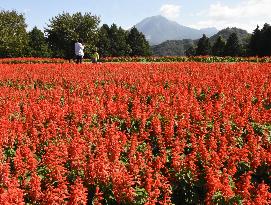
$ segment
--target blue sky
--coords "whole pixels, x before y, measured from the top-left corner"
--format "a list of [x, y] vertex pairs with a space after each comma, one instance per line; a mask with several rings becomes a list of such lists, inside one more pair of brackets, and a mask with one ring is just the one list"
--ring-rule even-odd
[[0, 9], [9, 10], [13, 9], [25, 14], [28, 30], [36, 25], [41, 29], [45, 28], [51, 18], [63, 12], [67, 12], [74, 13], [78, 11], [85, 12], [90, 12], [100, 17], [102, 22], [111, 25], [113, 22], [126, 29], [131, 27], [146, 17], [157, 15], [162, 15], [183, 25], [198, 28], [215, 27], [219, 29], [235, 26], [241, 28], [251, 31], [256, 28], [257, 23], [261, 26], [266, 22], [271, 24], [271, 0], [185, 0], [134, 0], [132, 1], [126, 0], [48, 0], [44, 1], [34, 0], [0, 0]]

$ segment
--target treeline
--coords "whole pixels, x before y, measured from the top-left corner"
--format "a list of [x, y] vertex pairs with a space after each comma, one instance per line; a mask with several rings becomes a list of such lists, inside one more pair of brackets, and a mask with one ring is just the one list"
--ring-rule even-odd
[[134, 27], [127, 31], [119, 27], [115, 23], [110, 26], [105, 24], [99, 27], [100, 22], [100, 18], [90, 13], [84, 13], [78, 12], [74, 14], [64, 13], [58, 15], [49, 20], [49, 24], [47, 24], [47, 28], [43, 31], [35, 27], [27, 33], [25, 19], [24, 15], [15, 11], [8, 11], [2, 10], [0, 13], [0, 58], [9, 57], [50, 57], [70, 59], [74, 57], [74, 43], [80, 38], [82, 39], [85, 45], [85, 54], [88, 58], [92, 53], [94, 48], [98, 48], [99, 53], [102, 57], [121, 56], [146, 56], [150, 55], [150, 47], [144, 35]]
[[213, 45], [211, 47], [211, 44], [208, 37], [205, 35], [201, 38], [199, 40], [196, 48], [192, 47], [191, 47], [185, 52], [187, 56], [205, 56], [209, 55], [218, 56], [224, 57], [222, 56], [243, 56], [245, 52], [243, 51], [245, 50], [241, 45], [238, 38], [236, 33], [232, 33], [226, 41], [220, 36], [217, 39]]
[[185, 53], [188, 56], [206, 56], [208, 55], [224, 57], [225, 56], [258, 56], [262, 57], [271, 55], [271, 26], [266, 23], [261, 30], [258, 25], [254, 31], [252, 35], [247, 44], [241, 44], [236, 33], [232, 33], [226, 40], [219, 36], [216, 40], [213, 45], [210, 42], [209, 38], [206, 37], [206, 35], [199, 39], [196, 47], [191, 47], [186, 50]]

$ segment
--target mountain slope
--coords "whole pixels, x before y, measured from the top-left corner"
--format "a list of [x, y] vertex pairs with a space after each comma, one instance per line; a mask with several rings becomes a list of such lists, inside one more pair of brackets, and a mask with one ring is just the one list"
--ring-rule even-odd
[[192, 39], [196, 39], [201, 37], [204, 32], [208, 36], [210, 36], [216, 33], [218, 31], [214, 28], [211, 28], [198, 30], [196, 29], [180, 25], [177, 22], [171, 21], [162, 16], [157, 16], [149, 17], [136, 24], [135, 26], [138, 30], [144, 34], [151, 45], [156, 45], [168, 40], [173, 40]]
[[226, 41], [232, 33], [236, 33], [238, 37], [240, 44], [246, 44], [250, 38], [251, 36], [251, 34], [250, 34], [245, 30], [238, 28], [235, 27], [231, 28], [226, 28], [221, 30], [216, 34], [210, 37], [210, 41], [212, 45], [217, 39], [220, 36]]
[[162, 43], [158, 45], [155, 45], [151, 47], [152, 53], [155, 56], [183, 56], [185, 55], [185, 51], [192, 46], [194, 46], [194, 41], [190, 39], [185, 39], [183, 40], [169, 40]]
[[[192, 46], [196, 46], [199, 39], [195, 40], [185, 39], [187, 40], [183, 40], [167, 41], [162, 43], [151, 47], [152, 53], [153, 55], [160, 56], [172, 56], [185, 55], [185, 52], [188, 48]], [[223, 29], [216, 34], [210, 37], [210, 41], [212, 45], [213, 45], [217, 38], [220, 36], [226, 41], [232, 33], [236, 33], [238, 37], [239, 41], [241, 45], [246, 45], [248, 42], [251, 36], [247, 31], [237, 28], [225, 28], [227, 29]]]

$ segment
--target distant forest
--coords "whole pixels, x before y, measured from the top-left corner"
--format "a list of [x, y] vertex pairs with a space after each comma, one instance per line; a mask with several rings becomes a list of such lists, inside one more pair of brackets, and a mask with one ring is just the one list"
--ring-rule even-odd
[[188, 39], [172, 41], [167, 41], [161, 44], [151, 47], [143, 34], [134, 27], [129, 30], [125, 30], [115, 24], [99, 26], [100, 22], [100, 18], [90, 13], [84, 13], [78, 12], [74, 14], [64, 13], [58, 15], [50, 19], [44, 31], [34, 27], [31, 31], [27, 31], [24, 15], [15, 11], [8, 11], [2, 10], [0, 13], [0, 58], [11, 57], [53, 57], [70, 59], [74, 57], [74, 44], [79, 38], [83, 39], [85, 46], [85, 53], [86, 57], [90, 57], [96, 47], [101, 57], [122, 56], [148, 56], [152, 55], [159, 56], [204, 56], [208, 55], [219, 56], [271, 56], [271, 26], [267, 23], [260, 29], [258, 25], [251, 35], [243, 30], [236, 28], [230, 28], [224, 29], [213, 36], [209, 38], [204, 35], [199, 40], [192, 40]]
[[177, 56], [181, 55], [192, 56], [204, 56], [208, 55], [219, 56], [223, 57], [224, 56], [271, 56], [271, 26], [266, 23], [261, 30], [258, 25], [251, 35], [244, 30], [236, 28], [227, 28], [220, 31], [216, 34], [209, 38], [204, 35], [200, 39], [196, 40], [184, 39], [186, 40], [174, 40], [163, 42], [162, 44], [156, 45], [151, 47], [153, 55], [162, 56]]

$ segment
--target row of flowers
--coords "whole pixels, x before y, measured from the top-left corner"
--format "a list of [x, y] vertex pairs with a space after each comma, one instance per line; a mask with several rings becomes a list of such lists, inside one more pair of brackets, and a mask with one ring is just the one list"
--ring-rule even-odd
[[0, 58], [0, 64], [32, 64], [47, 63], [45, 64], [52, 63], [63, 63], [68, 62], [68, 61], [61, 58], [45, 58], [27, 57], [22, 57], [20, 58]]
[[266, 205], [271, 203], [271, 91], [270, 74], [271, 64], [239, 63], [232, 64], [222, 63], [147, 63], [109, 63], [105, 64], [44, 64], [14, 65], [0, 64], [0, 204], [145, 204], [149, 205], [162, 204], [241, 204]]
[[[244, 62], [269, 63], [271, 62], [271, 58], [269, 57], [226, 57], [204, 56], [193, 56], [189, 57], [181, 56], [168, 56], [162, 57], [154, 56], [150, 56], [148, 57], [108, 57], [102, 58], [98, 61], [103, 62], [203, 62], [207, 63], [222, 62]], [[24, 63], [28, 64], [45, 63], [66, 63], [75, 62], [72, 60], [69, 61], [64, 59], [58, 58], [35, 58], [31, 57], [29, 58], [4, 58], [0, 59], [0, 64], [13, 64]], [[84, 62], [91, 62], [91, 59], [84, 59]]]
[[271, 58], [269, 57], [226, 57], [206, 56], [193, 56], [189, 57], [181, 56], [169, 56], [161, 57], [155, 56], [152, 56], [148, 57], [110, 57], [104, 58], [100, 61], [105, 62], [204, 62], [208, 63], [219, 62], [262, 62], [268, 63], [266, 62], [271, 62]]

